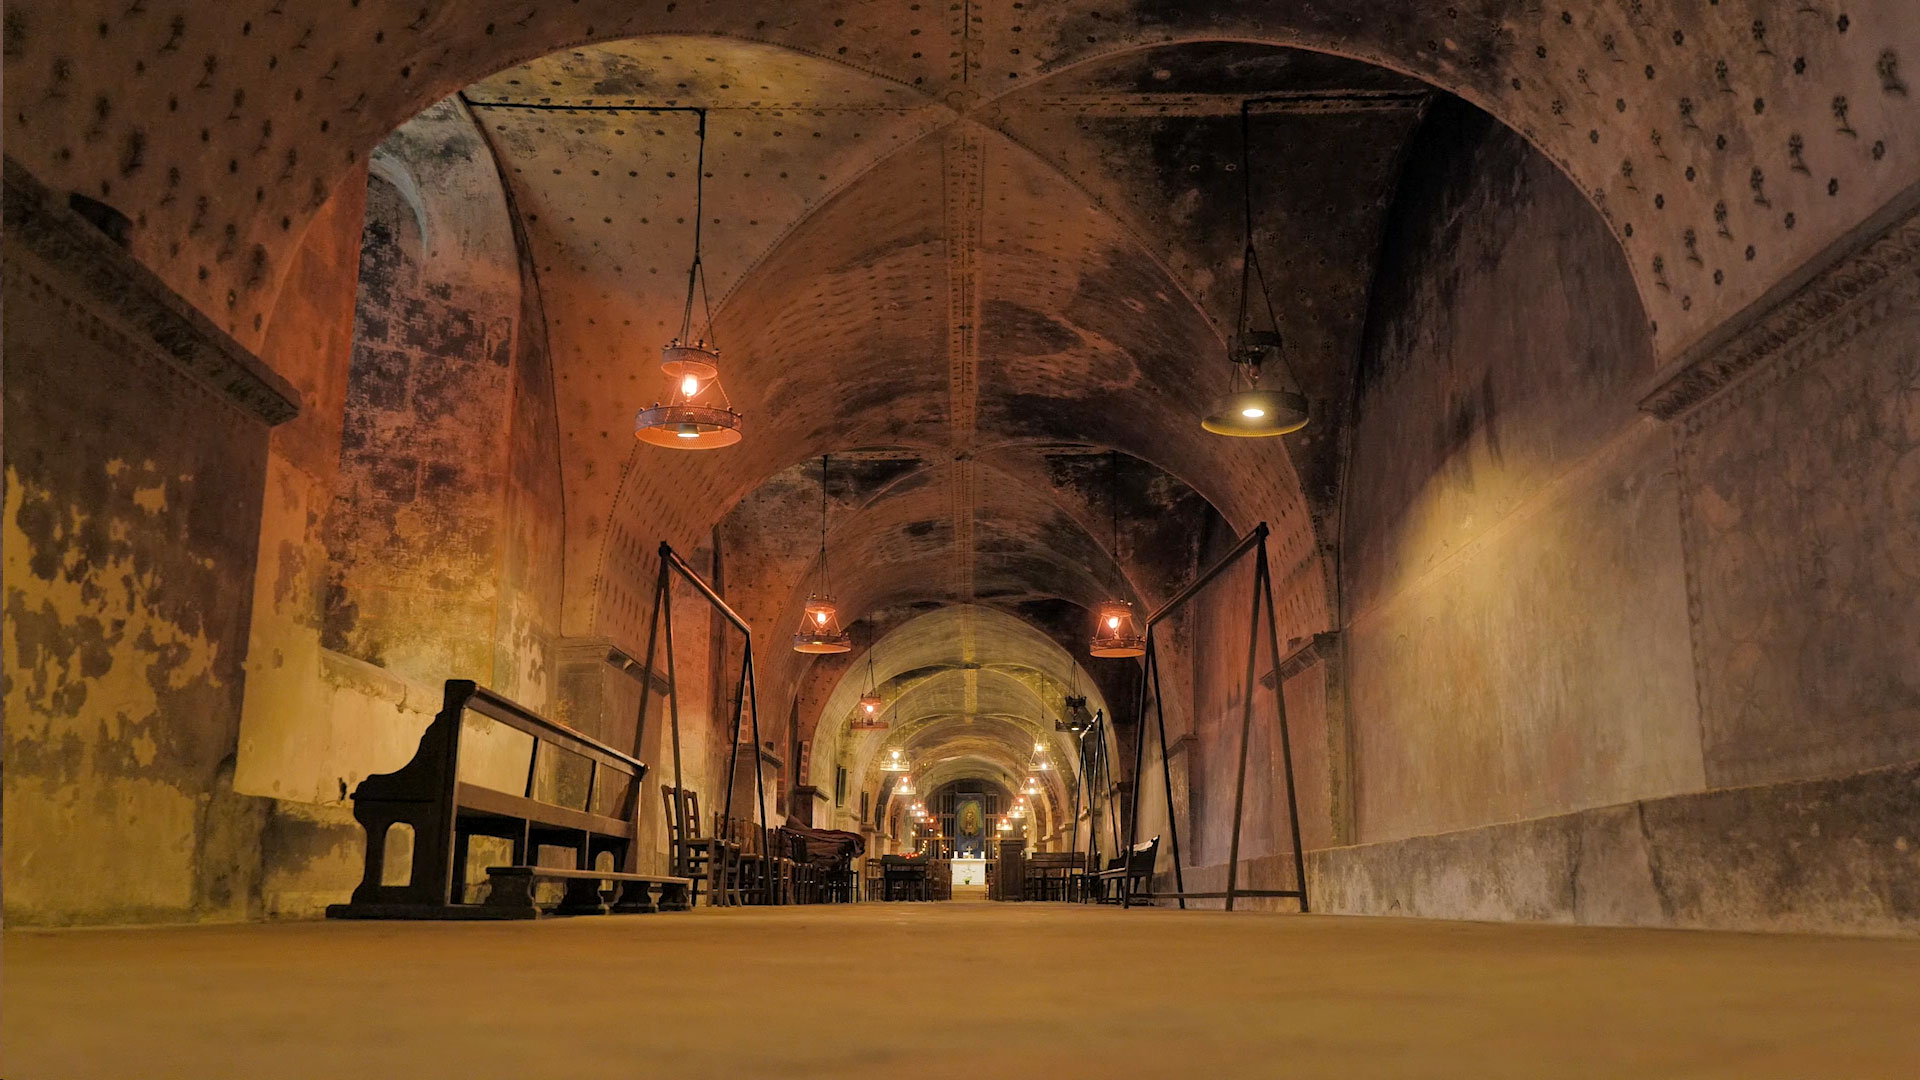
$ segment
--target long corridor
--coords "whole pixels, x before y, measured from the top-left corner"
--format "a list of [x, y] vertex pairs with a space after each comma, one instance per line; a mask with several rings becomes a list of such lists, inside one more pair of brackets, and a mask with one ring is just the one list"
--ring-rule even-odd
[[783, 1077], [1264, 1077], [1905, 1077], [1920, 1074], [1920, 941], [1840, 938], [957, 902], [738, 909], [512, 924], [312, 923], [9, 933], [5, 939], [4, 1071], [11, 1080], [81, 1080], [92, 1077], [273, 1078], [555, 1076]]

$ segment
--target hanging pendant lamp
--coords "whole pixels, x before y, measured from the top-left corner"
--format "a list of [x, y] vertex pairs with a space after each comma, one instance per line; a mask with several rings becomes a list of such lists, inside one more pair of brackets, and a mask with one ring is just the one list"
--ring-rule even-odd
[[850, 636], [840, 627], [837, 611], [831, 592], [827, 545], [827, 486], [829, 459], [823, 454], [821, 476], [820, 589], [807, 597], [800, 626], [793, 638], [794, 651], [805, 654], [832, 654], [849, 652], [851, 648]]
[[849, 727], [853, 730], [885, 730], [890, 726], [883, 716], [885, 702], [878, 692], [874, 672], [871, 647], [868, 652], [868, 677], [865, 691], [859, 700]]
[[874, 685], [874, 650], [867, 650], [866, 655], [866, 694], [860, 695], [860, 710], [872, 719], [879, 719], [879, 711], [888, 705], [879, 694], [879, 686]]
[[1062, 717], [1055, 720], [1055, 730], [1071, 732], [1078, 735], [1091, 726], [1093, 718], [1087, 707], [1087, 697], [1079, 691], [1077, 679], [1078, 671], [1077, 666], [1070, 670], [1070, 682], [1063, 695]]
[[[695, 450], [718, 448], [740, 442], [742, 417], [731, 405], [719, 380], [720, 353], [714, 341], [711, 311], [701, 253], [706, 115], [703, 109], [699, 115], [694, 248], [680, 333], [664, 347], [661, 367], [671, 380], [673, 392], [666, 403], [657, 402], [636, 414], [635, 433], [638, 440], [657, 446]], [[705, 329], [694, 332], [695, 288], [700, 294]]]
[[[1263, 387], [1260, 382], [1264, 362], [1277, 357], [1288, 384], [1298, 385], [1282, 352], [1283, 343], [1264, 272], [1259, 263], [1254, 242], [1249, 144], [1250, 104], [1243, 102], [1241, 113], [1241, 166], [1244, 238], [1240, 300], [1235, 327], [1236, 341], [1228, 357], [1235, 370], [1232, 382], [1246, 384], [1216, 399], [1201, 423], [1204, 429], [1215, 434], [1239, 437], [1272, 437], [1300, 430], [1309, 423], [1309, 405], [1303, 394], [1285, 387]], [[1268, 317], [1270, 330], [1256, 331], [1250, 326], [1249, 307], [1252, 284], [1256, 277]]]
[[880, 767], [882, 772], [899, 773], [905, 773], [910, 770], [911, 764], [909, 760], [904, 757], [901, 750], [893, 749], [883, 761]]
[[[1122, 599], [1114, 598], [1101, 603], [1098, 609], [1094, 631], [1089, 644], [1091, 656], [1103, 658], [1122, 658], [1142, 656], [1145, 652], [1145, 638], [1136, 626], [1131, 603]], [[1117, 562], [1119, 556], [1117, 521], [1117, 452], [1109, 452], [1109, 487], [1112, 553]]]

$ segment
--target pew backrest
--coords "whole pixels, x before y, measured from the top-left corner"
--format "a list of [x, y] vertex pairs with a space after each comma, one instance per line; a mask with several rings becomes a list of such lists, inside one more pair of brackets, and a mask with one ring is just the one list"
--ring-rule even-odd
[[[412, 758], [397, 771], [365, 777], [353, 792], [354, 815], [366, 832], [366, 865], [351, 904], [447, 906], [457, 901], [456, 875], [462, 819], [504, 820], [579, 832], [591, 849], [596, 843], [622, 848], [632, 858], [640, 786], [646, 765], [469, 680], [447, 680], [441, 710], [423, 734]], [[403, 824], [414, 833], [411, 871], [405, 885], [384, 885], [384, 857], [388, 831]], [[529, 862], [534, 857], [523, 842], [515, 849]]]

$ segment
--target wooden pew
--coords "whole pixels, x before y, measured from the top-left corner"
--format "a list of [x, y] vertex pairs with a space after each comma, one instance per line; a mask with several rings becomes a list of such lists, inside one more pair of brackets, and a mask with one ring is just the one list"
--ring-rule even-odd
[[[354, 813], [367, 838], [363, 878], [348, 903], [328, 906], [328, 918], [492, 919], [537, 917], [543, 911], [534, 901], [533, 882], [543, 879], [566, 882], [568, 893], [555, 913], [673, 910], [689, 907], [689, 878], [634, 874], [636, 826], [644, 764], [467, 680], [447, 680], [442, 709], [426, 730], [412, 759], [398, 771], [366, 777], [353, 792]], [[475, 836], [504, 838], [512, 845], [509, 865], [491, 868], [488, 903], [466, 903], [465, 881], [470, 839]], [[413, 851], [406, 882], [385, 884], [388, 830], [403, 825], [412, 829]], [[575, 852], [571, 869], [534, 866], [541, 846], [565, 846]], [[599, 898], [603, 882], [614, 886], [618, 894], [610, 906]], [[598, 869], [603, 855], [619, 870]]]

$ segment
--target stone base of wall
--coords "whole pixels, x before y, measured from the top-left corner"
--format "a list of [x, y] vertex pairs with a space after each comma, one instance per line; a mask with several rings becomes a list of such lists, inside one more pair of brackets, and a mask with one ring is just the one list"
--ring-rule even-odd
[[[1840, 778], [1749, 787], [1656, 799], [1450, 833], [1308, 852], [1307, 867], [1312, 911], [1323, 913], [1758, 931], [1920, 935], [1920, 761]], [[1291, 859], [1284, 855], [1243, 862], [1242, 887], [1289, 888], [1293, 874]], [[1224, 865], [1186, 869], [1186, 887], [1194, 892], [1224, 888]], [[1294, 910], [1293, 901], [1251, 900], [1244, 907]], [[1156, 887], [1172, 889], [1172, 874], [1163, 873]]]

